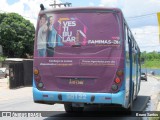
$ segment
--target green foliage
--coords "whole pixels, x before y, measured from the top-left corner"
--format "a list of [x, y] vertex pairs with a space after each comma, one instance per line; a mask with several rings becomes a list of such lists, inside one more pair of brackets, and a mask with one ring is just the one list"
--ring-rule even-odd
[[6, 57], [0, 55], [0, 62], [1, 62], [5, 61]]
[[160, 60], [153, 60], [151, 61], [145, 61], [143, 65], [141, 66], [144, 68], [160, 68]]
[[148, 53], [145, 52], [141, 53], [141, 58], [143, 58], [147, 61], [158, 60], [160, 60], [160, 53], [159, 53], [155, 51]]
[[4, 13], [0, 13], [0, 44], [1, 44], [3, 48], [3, 52], [5, 56], [12, 57], [25, 57], [27, 53], [28, 54], [33, 55], [34, 37], [35, 29], [32, 23], [30, 23], [30, 21], [25, 19], [21, 16], [16, 13], [7, 13], [9, 14]]
[[145, 52], [141, 53], [141, 60], [144, 59], [144, 65], [143, 63], [142, 67], [149, 68], [160, 68], [160, 53], [153, 51], [154, 52], [147, 53]]

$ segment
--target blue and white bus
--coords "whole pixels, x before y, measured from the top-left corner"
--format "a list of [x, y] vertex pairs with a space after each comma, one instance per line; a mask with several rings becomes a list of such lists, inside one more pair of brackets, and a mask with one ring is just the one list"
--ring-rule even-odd
[[132, 111], [133, 101], [137, 96], [140, 89], [140, 75], [141, 71], [140, 58], [140, 49], [133, 36], [131, 31], [124, 18], [122, 11], [116, 8], [85, 7], [81, 8], [63, 8], [48, 10], [44, 10], [40, 11], [38, 21], [36, 32], [34, 50], [34, 64], [33, 91], [34, 103], [52, 104], [59, 103], [64, 104], [66, 112], [83, 111], [84, 107], [91, 104], [100, 105], [115, 105], [120, 106], [130, 111]]

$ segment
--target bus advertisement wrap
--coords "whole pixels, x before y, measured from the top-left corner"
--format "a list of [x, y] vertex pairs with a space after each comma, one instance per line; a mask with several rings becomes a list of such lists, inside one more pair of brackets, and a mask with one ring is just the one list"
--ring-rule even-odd
[[130, 111], [132, 107], [133, 100], [136, 98], [140, 88], [140, 74], [141, 70], [140, 63], [140, 50], [126, 22], [120, 9], [98, 8], [65, 8], [63, 9], [45, 10], [40, 12], [35, 37], [34, 53], [33, 82], [33, 94], [34, 102], [49, 104], [60, 103], [64, 104], [66, 112], [77, 110], [81, 112], [86, 105], [95, 104], [118, 105]]

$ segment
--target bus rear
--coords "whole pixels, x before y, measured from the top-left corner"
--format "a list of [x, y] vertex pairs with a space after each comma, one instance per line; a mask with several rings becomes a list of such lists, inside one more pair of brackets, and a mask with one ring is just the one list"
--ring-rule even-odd
[[[65, 105], [66, 111], [70, 110], [75, 107], [82, 108], [87, 104], [113, 104], [120, 105], [125, 107], [125, 94], [124, 59], [124, 46], [123, 35], [122, 14], [119, 9], [86, 8], [66, 8], [64, 9], [57, 9], [49, 11], [44, 11], [40, 12], [37, 27], [36, 38], [35, 42], [34, 63], [33, 93], [34, 101], [38, 103], [44, 103], [48, 104], [61, 103]], [[44, 15], [46, 20], [42, 21]]]

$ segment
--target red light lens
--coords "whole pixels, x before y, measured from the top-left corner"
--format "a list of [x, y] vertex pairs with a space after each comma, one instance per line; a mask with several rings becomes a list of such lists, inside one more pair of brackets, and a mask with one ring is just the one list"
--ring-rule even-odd
[[40, 81], [41, 77], [39, 76], [35, 76], [35, 80], [38, 81]]
[[117, 77], [115, 80], [115, 83], [119, 84], [121, 81], [121, 79]]

